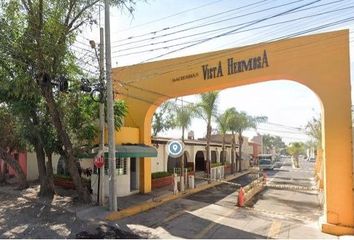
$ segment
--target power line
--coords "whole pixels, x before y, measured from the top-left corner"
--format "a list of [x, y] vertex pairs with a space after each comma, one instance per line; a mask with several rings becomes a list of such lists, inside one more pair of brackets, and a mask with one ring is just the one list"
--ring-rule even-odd
[[[269, 39], [269, 40], [251, 45], [245, 46], [240, 49], [230, 49], [230, 51], [218, 53], [215, 53], [212, 57], [203, 55], [199, 57], [195, 58], [184, 63], [184, 64], [188, 64], [189, 68], [185, 69], [186, 70], [190, 69], [194, 66], [204, 62], [204, 59], [213, 60], [227, 55], [244, 52], [253, 48], [259, 47], [259, 44], [264, 44], [271, 43], [282, 40], [289, 39], [290, 37], [294, 37], [304, 35], [304, 34], [319, 30], [338, 25], [342, 23], [353, 21], [353, 18], [345, 18], [347, 19], [342, 19], [338, 21], [323, 25], [317, 26], [316, 28], [312, 28], [305, 30], [278, 37]], [[174, 64], [166, 65], [161, 67], [152, 69], [156, 72], [159, 68], [168, 69], [169, 67], [173, 67], [173, 69], [167, 70], [161, 73], [155, 74], [157, 73], [148, 74], [148, 72], [145, 72], [145, 79], [149, 78], [154, 76], [167, 74], [177, 70], [181, 68], [181, 67]], [[117, 71], [119, 72], [123, 71], [130, 66], [122, 67]], [[145, 80], [143, 79], [132, 81], [129, 83], [139, 82]], [[311, 45], [315, 43], [310, 43], [307, 45]], [[294, 48], [293, 46], [288, 49]]]
[[198, 9], [198, 10], [204, 7], [212, 5], [216, 3], [222, 2], [224, 0], [218, 0], [216, 1], [215, 1], [205, 4], [192, 8], [179, 12], [174, 14], [157, 19], [153, 20], [149, 22], [147, 22], [143, 24], [130, 27], [126, 29], [120, 30], [119, 31], [120, 33], [126, 31], [137, 28], [148, 25], [152, 23], [159, 22], [162, 20], [164, 20], [173, 17], [184, 14], [185, 13]]
[[[187, 38], [193, 36], [201, 35], [207, 33], [209, 33], [226, 29], [234, 27], [241, 26], [244, 24], [251, 23], [255, 21], [253, 20], [254, 21], [250, 21], [235, 25], [227, 26], [228, 27], [219, 28], [202, 32], [196, 33], [191, 34], [186, 36], [171, 39], [158, 42], [151, 43], [147, 44], [140, 45], [126, 48], [116, 51], [115, 52], [127, 51], [128, 50], [139, 48], [147, 46], [154, 46], [163, 43], [171, 42], [172, 41], [179, 40], [183, 38]], [[319, 7], [323, 7], [323, 6], [340, 2], [345, 0], [338, 0], [333, 2], [309, 7], [310, 8], [303, 8], [296, 11], [292, 11], [290, 14], [296, 13], [301, 11], [305, 11], [310, 9], [314, 9]], [[249, 16], [246, 14], [244, 15], [240, 15], [243, 16]]]
[[289, 10], [261, 19], [249, 24], [247, 24], [238, 28], [228, 31], [206, 39], [196, 43], [191, 44], [187, 46], [174, 50], [168, 52], [142, 61], [142, 63], [156, 59], [170, 54], [175, 52], [189, 48], [206, 42], [211, 40], [229, 35], [233, 33], [234, 32], [249, 26], [274, 18], [281, 16], [287, 13], [303, 7], [308, 6], [317, 2], [322, 1], [320, 0], [316, 0], [298, 7], [293, 8]]
[[[149, 40], [159, 38], [159, 37], [168, 36], [166, 35], [160, 36], [156, 36], [156, 34], [162, 32], [176, 28], [207, 19], [209, 20], [211, 18], [238, 10], [252, 6], [257, 5], [264, 2], [269, 0], [262, 0], [252, 4], [248, 4], [243, 6], [220, 12], [216, 14], [211, 15], [197, 19], [178, 24], [168, 27], [163, 28], [163, 29], [150, 32], [134, 36], [131, 36], [127, 38], [114, 41], [114, 42], [111, 43], [117, 43], [137, 38], [149, 35], [153, 35], [155, 36], [141, 41]], [[117, 46], [121, 46], [129, 44], [136, 43], [137, 42], [130, 42], [121, 45], [117, 45]], [[302, 0], [297, 0], [300, 1], [304, 1]]]
[[[305, 16], [288, 20], [274, 23], [260, 26], [243, 30], [239, 31], [236, 31], [229, 35], [240, 33], [252, 31], [258, 29], [267, 28], [273, 26], [280, 25], [286, 23], [293, 22], [305, 19], [319, 16], [335, 12], [346, 10], [353, 8], [354, 8], [354, 6], [349, 6], [344, 8], [336, 9], [329, 11]], [[125, 54], [118, 55], [113, 57], [118, 57], [131, 55], [154, 51], [162, 49], [167, 49], [169, 48], [187, 44], [204, 40], [206, 38], [196, 40], [184, 42], [157, 48], [149, 49], [141, 51], [133, 52]], [[239, 26], [239, 24], [235, 25], [234, 25], [221, 28], [207, 31], [206, 32], [198, 33], [182, 37], [177, 39], [173, 39], [165, 41], [162, 42], [165, 43], [172, 41], [180, 40], [180, 39], [207, 33], [224, 30], [224, 29], [228, 29], [232, 27]], [[131, 49], [135, 49], [133, 48], [128, 48], [123, 50], [124, 51]], [[114, 51], [113, 53], [117, 52], [121, 52], [119, 51]], [[140, 46], [136, 48], [140, 48], [142, 46]]]
[[[195, 26], [183, 29], [169, 33], [151, 37], [152, 38], [146, 38], [121, 44], [119, 44], [111, 47], [117, 47], [129, 45], [135, 43], [137, 43], [152, 40], [156, 40], [156, 39], [168, 36], [187, 31], [194, 30], [198, 28], [201, 28], [219, 23], [236, 19], [243, 17], [252, 15], [258, 13], [262, 13], [269, 10], [273, 10], [277, 8], [279, 8], [296, 3], [304, 1], [305, 0], [296, 0], [289, 3], [281, 4], [282, 5], [273, 6], [268, 8], [255, 11], [251, 12], [252, 13], [247, 13], [240, 15], [216, 21], [210, 22], [211, 23], [202, 24]], [[252, 20], [254, 21], [250, 21], [243, 23], [246, 24], [256, 22], [258, 21], [256, 20]], [[318, 0], [313, 3], [320, 1], [322, 0]], [[311, 4], [307, 4], [305, 6], [309, 5]]]

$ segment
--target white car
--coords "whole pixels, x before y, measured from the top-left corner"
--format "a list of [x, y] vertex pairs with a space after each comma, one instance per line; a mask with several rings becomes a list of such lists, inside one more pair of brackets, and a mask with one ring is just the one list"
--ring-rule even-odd
[[274, 169], [274, 165], [272, 161], [267, 159], [261, 159], [259, 162], [259, 167], [262, 171], [264, 169], [268, 169], [273, 170]]

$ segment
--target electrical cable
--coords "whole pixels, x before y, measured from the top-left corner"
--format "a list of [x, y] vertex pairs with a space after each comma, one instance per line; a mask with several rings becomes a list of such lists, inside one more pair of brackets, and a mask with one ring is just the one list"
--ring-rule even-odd
[[164, 20], [173, 17], [183, 14], [187, 12], [193, 11], [197, 9], [199, 10], [204, 7], [207, 6], [224, 1], [222, 0], [218, 0], [216, 1], [215, 1], [205, 4], [189, 9], [167, 16], [157, 19], [151, 21], [140, 25], [132, 26], [126, 29], [119, 30], [120, 33], [126, 31], [148, 25], [152, 23], [159, 22], [162, 20]]
[[[186, 25], [197, 22], [203, 20], [208, 19], [208, 20], [213, 17], [221, 15], [227, 13], [242, 9], [248, 7], [256, 5], [264, 2], [269, 0], [262, 0], [255, 3], [249, 4], [239, 7], [231, 9], [226, 11], [220, 12], [216, 14], [210, 15], [209, 16], [197, 19], [196, 19], [169, 27], [166, 27], [160, 30], [153, 31], [151, 32], [129, 37], [124, 39], [120, 39], [112, 42], [113, 43], [115, 43], [129, 40], [149, 35], [154, 35], [153, 39], [155, 39], [157, 33], [169, 30]], [[131, 43], [126, 43], [128, 44], [135, 43], [133, 42], [129, 42]], [[302, 0], [297, 0], [300, 1], [304, 1]], [[150, 40], [151, 38], [147, 39]]]
[[[245, 30], [237, 31], [229, 35], [246, 32], [248, 32], [253, 30], [265, 28], [273, 26], [280, 25], [286, 23], [293, 22], [305, 19], [323, 15], [331, 13], [349, 9], [354, 8], [354, 6], [350, 6], [348, 7], [342, 8], [316, 14], [301, 17], [284, 21], [274, 23], [251, 28]], [[174, 47], [186, 44], [196, 42], [203, 40], [204, 39], [199, 39], [197, 40], [184, 42], [172, 45], [161, 47], [159, 48], [149, 49], [141, 51], [133, 52], [114, 56], [111, 58], [126, 56], [143, 53], [147, 52], [151, 52], [156, 50], [165, 49], [172, 47]], [[226, 27], [213, 30], [207, 31], [208, 33], [222, 30], [227, 29], [231, 27], [239, 26], [239, 23], [238, 25], [228, 26]], [[164, 43], [171, 41], [180, 40], [178, 39], [174, 39], [172, 40], [164, 41]], [[197, 33], [197, 34], [190, 35], [187, 37], [199, 35], [201, 33]], [[130, 49], [126, 49], [123, 51], [125, 51]], [[115, 52], [111, 52], [113, 53], [117, 52], [116, 50]], [[203, 34], [205, 33], [207, 32], [203, 32]]]
[[[187, 31], [194, 30], [198, 28], [202, 28], [208, 26], [223, 22], [228, 21], [242, 17], [249, 16], [258, 13], [262, 13], [269, 10], [274, 10], [275, 8], [279, 8], [299, 2], [305, 1], [303, 0], [296, 0], [289, 3], [281, 4], [282, 5], [273, 6], [268, 8], [255, 11], [250, 13], [246, 13], [238, 16], [233, 16], [233, 17], [217, 21], [214, 21], [210, 23], [206, 24], [202, 24], [195, 26], [183, 29], [169, 33], [152, 37], [129, 42], [130, 43], [126, 43], [115, 45], [112, 44], [112, 48], [121, 46], [125, 46], [130, 44], [137, 43], [150, 40], [154, 40], [160, 38], [168, 36]], [[320, 0], [316, 0], [309, 4], [302, 5], [304, 6], [302, 7], [310, 5], [317, 2], [322, 1]], [[243, 24], [256, 23], [257, 23], [257, 19], [252, 21], [246, 22]], [[295, 11], [299, 7], [295, 7], [293, 11]]]

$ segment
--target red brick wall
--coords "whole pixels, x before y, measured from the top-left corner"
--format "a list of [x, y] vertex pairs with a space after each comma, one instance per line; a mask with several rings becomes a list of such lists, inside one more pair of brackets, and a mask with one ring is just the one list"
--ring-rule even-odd
[[168, 176], [166, 177], [154, 179], [150, 180], [152, 181], [152, 189], [160, 188], [166, 186], [172, 185], [173, 183], [173, 178], [172, 176]]
[[231, 165], [224, 165], [224, 174], [226, 175], [227, 174], [231, 174]]

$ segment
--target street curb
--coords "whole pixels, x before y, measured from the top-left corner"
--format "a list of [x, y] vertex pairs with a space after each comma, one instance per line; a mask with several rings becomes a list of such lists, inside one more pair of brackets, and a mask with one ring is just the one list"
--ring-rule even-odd
[[[218, 185], [223, 184], [223, 182], [221, 181], [217, 181], [210, 184], [202, 185], [200, 187], [192, 189], [187, 190], [186, 192], [168, 195], [157, 199], [153, 201], [150, 201], [139, 204], [122, 210], [109, 213], [108, 214], [105, 218], [105, 220], [110, 221], [114, 221], [127, 217], [138, 214], [139, 213], [159, 206], [170, 201], [183, 197], [189, 196], [190, 195], [204, 190]], [[239, 174], [227, 177], [224, 181], [229, 181], [240, 177], [250, 173], [249, 169], [246, 171]]]

